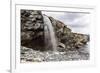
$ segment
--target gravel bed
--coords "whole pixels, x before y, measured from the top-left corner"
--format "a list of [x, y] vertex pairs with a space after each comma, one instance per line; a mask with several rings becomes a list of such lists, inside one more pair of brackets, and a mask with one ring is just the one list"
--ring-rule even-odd
[[34, 50], [30, 48], [25, 47], [21, 47], [21, 57], [20, 55], [21, 59], [21, 63], [30, 62], [42, 62], [57, 61], [69, 61], [84, 60], [88, 60], [89, 58], [89, 52], [83, 49], [85, 48], [85, 47], [78, 50], [72, 50], [74, 51], [68, 50], [63, 52], [55, 51], [56, 52], [52, 51], [44, 51]]

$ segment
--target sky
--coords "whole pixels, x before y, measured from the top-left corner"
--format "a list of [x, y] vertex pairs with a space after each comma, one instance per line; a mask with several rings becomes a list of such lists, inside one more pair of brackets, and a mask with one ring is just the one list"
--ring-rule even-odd
[[42, 11], [42, 13], [47, 15], [50, 16], [51, 16], [56, 19], [62, 21], [65, 25], [69, 25], [67, 26], [72, 29], [73, 32], [77, 32], [87, 34], [89, 34], [89, 30], [90, 18], [90, 14], [83, 13], [71, 12], [52, 12], [46, 11]]

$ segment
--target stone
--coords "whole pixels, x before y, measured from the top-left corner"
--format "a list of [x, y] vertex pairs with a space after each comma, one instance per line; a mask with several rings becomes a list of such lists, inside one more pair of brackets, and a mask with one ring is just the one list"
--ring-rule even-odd
[[65, 49], [65, 45], [63, 43], [59, 43], [58, 46]]

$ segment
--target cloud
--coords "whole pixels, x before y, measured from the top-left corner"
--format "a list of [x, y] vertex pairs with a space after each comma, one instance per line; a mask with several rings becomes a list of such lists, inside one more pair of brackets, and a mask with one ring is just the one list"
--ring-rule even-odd
[[[82, 28], [86, 30], [88, 30], [88, 29], [90, 22], [90, 17], [89, 19], [90, 15], [88, 14], [83, 13], [79, 13], [65, 12], [53, 12], [43, 11], [42, 13], [47, 15], [50, 16], [51, 16], [56, 19], [61, 21], [65, 24], [72, 28], [77, 28], [78, 30], [78, 27], [80, 31], [81, 31], [83, 30], [79, 28]], [[85, 30], [85, 32], [86, 32], [86, 31]]]

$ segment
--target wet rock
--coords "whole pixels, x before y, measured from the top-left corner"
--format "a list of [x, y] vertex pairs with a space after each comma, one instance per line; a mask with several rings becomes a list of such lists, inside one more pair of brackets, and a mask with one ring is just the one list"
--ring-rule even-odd
[[59, 43], [58, 46], [65, 49], [65, 45], [63, 43]]
[[73, 51], [67, 50], [67, 52], [65, 51], [61, 52], [57, 51], [56, 52], [52, 51], [43, 51], [45, 52], [36, 50], [29, 48], [25, 47], [21, 47], [21, 49], [24, 49], [20, 51], [23, 52], [25, 51], [26, 53], [25, 54], [21, 54], [21, 63], [30, 62], [43, 62], [56, 61], [67, 61], [80, 60], [88, 60], [89, 58], [89, 53], [83, 52], [76, 50]]

